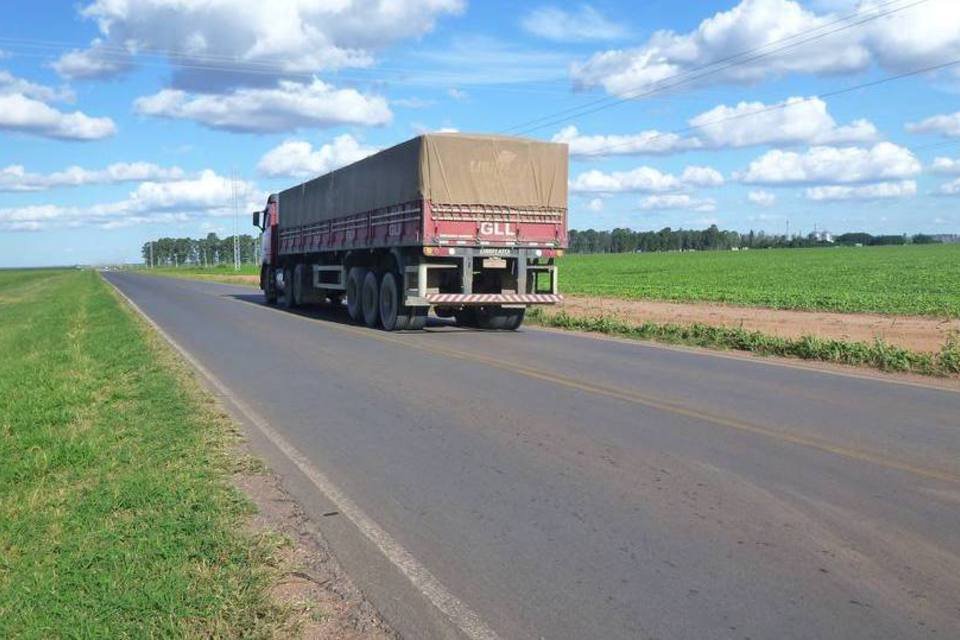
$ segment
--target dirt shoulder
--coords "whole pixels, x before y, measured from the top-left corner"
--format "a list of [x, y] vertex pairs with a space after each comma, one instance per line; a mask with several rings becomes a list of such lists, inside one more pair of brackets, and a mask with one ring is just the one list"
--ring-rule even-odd
[[279, 576], [270, 589], [270, 596], [289, 613], [290, 623], [298, 638], [310, 640], [386, 640], [398, 638], [342, 569], [317, 528], [295, 500], [285, 491], [277, 475], [266, 469], [258, 468], [255, 459], [243, 445], [237, 452], [239, 459], [253, 461], [254, 469], [245, 469], [234, 476], [234, 484], [257, 508], [248, 525], [254, 535], [282, 536], [283, 540], [274, 556]]
[[934, 318], [796, 311], [761, 308], [728, 306], [702, 303], [678, 303], [593, 297], [567, 296], [562, 304], [544, 309], [547, 314], [554, 314], [563, 311], [574, 317], [609, 317], [625, 323], [640, 324], [646, 322], [687, 325], [694, 324], [735, 327], [786, 338], [809, 336], [859, 342], [873, 342], [876, 337], [888, 343], [919, 352], [938, 352], [952, 332], [960, 332], [960, 319], [947, 320]]

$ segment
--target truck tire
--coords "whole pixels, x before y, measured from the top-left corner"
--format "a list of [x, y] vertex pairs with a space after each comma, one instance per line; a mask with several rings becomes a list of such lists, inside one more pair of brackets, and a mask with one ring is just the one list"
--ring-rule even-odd
[[377, 274], [373, 271], [367, 271], [363, 281], [361, 300], [362, 300], [362, 312], [364, 323], [371, 328], [375, 328], [379, 322], [379, 285]]
[[348, 273], [346, 286], [347, 308], [349, 317], [355, 322], [359, 322], [363, 316], [362, 311], [362, 292], [363, 284], [366, 273], [366, 269], [359, 267], [352, 267]]
[[476, 326], [481, 329], [486, 330], [499, 330], [504, 328], [505, 324], [505, 318], [502, 314], [503, 310], [499, 307], [482, 306], [474, 308]]
[[465, 307], [465, 308], [455, 311], [454, 315], [458, 326], [472, 328], [476, 328], [478, 325], [477, 309], [473, 307]]
[[274, 270], [268, 267], [264, 269], [261, 285], [264, 294], [266, 305], [277, 305], [277, 291]]
[[295, 306], [300, 306], [304, 304], [304, 274], [306, 267], [302, 264], [297, 264], [293, 270], [293, 278], [291, 282], [291, 286], [293, 295], [293, 301]]
[[412, 312], [410, 307], [402, 305], [401, 295], [398, 286], [398, 278], [394, 272], [386, 272], [383, 276], [380, 284], [379, 305], [380, 323], [384, 330], [391, 331], [408, 329]]
[[282, 290], [280, 291], [279, 300], [280, 305], [284, 308], [289, 309], [296, 307], [296, 302], [294, 298], [293, 273], [293, 270], [289, 268], [285, 268], [283, 271], [283, 279], [284, 285]]
[[519, 309], [502, 309], [506, 314], [506, 318], [504, 324], [503, 329], [516, 331], [522, 324], [524, 319], [526, 308], [521, 308]]

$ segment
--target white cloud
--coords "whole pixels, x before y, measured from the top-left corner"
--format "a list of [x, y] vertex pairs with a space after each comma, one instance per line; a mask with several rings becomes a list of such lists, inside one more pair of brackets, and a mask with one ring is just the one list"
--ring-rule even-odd
[[590, 170], [578, 175], [570, 184], [570, 190], [574, 192], [593, 193], [645, 192], [659, 192], [680, 190], [683, 186], [679, 179], [672, 175], [663, 173], [656, 169], [649, 167], [640, 167], [629, 171], [621, 172], [604, 173], [598, 170]]
[[929, 169], [934, 173], [948, 175], [960, 174], [960, 159], [955, 159], [944, 157], [937, 157]]
[[871, 142], [877, 139], [878, 133], [874, 125], [867, 120], [858, 120], [846, 126], [839, 126], [828, 112], [826, 103], [818, 98], [792, 97], [783, 102], [770, 105], [759, 102], [742, 102], [733, 107], [721, 105], [690, 119], [690, 125], [697, 128], [697, 136], [703, 140], [704, 145], [716, 148], [734, 148], [772, 144], [809, 144], [820, 145]]
[[848, 185], [829, 185], [812, 187], [805, 189], [805, 195], [807, 199], [820, 202], [856, 200], [894, 199], [914, 196], [917, 192], [916, 182], [912, 180], [905, 180], [896, 182], [883, 182], [872, 184], [852, 186]]
[[918, 123], [909, 123], [906, 128], [910, 133], [934, 133], [943, 135], [949, 137], [960, 137], [960, 111], [952, 114], [938, 115], [930, 117]]
[[[836, 13], [816, 13], [794, 0], [742, 0], [738, 5], [704, 20], [693, 31], [682, 33], [666, 30], [657, 31], [640, 47], [603, 51], [571, 67], [571, 74], [575, 85], [582, 88], [601, 86], [609, 93], [620, 96], [635, 95], [663, 86], [678, 86], [676, 76], [684, 74], [682, 87], [687, 88], [709, 84], [750, 83], [787, 74], [836, 74], [862, 71], [874, 64], [893, 71], [901, 71], [935, 64], [960, 57], [960, 4], [953, 0], [932, 0], [881, 19], [875, 20], [788, 48], [776, 43], [803, 33], [826, 33], [840, 16]], [[864, 18], [891, 8], [879, 0], [863, 0], [855, 9]], [[741, 64], [719, 62], [755, 49], [770, 53], [764, 56], [745, 56], [737, 59]]]
[[938, 190], [937, 193], [941, 195], [946, 195], [953, 196], [960, 195], [960, 178], [956, 179], [941, 185]]
[[688, 127], [696, 132], [686, 137], [673, 133], [652, 130], [630, 135], [581, 135], [575, 126], [568, 126], [552, 137], [553, 141], [567, 143], [573, 156], [646, 155], [670, 154], [695, 149], [719, 149], [766, 145], [782, 145], [803, 144], [818, 145], [874, 142], [879, 136], [876, 126], [863, 118], [846, 125], [839, 125], [829, 113], [826, 102], [816, 97], [792, 97], [782, 102], [772, 104], [742, 102], [734, 106], [719, 105], [690, 119]]
[[334, 138], [332, 142], [315, 149], [309, 142], [300, 140], [288, 140], [264, 154], [257, 167], [261, 174], [272, 177], [284, 176], [295, 177], [315, 176], [326, 173], [361, 159], [376, 152], [377, 148], [362, 146], [351, 134], [344, 134]]
[[233, 216], [234, 187], [243, 212], [262, 206], [266, 196], [251, 183], [244, 181], [233, 181], [206, 169], [194, 178], [163, 183], [149, 181], [142, 183], [124, 200], [85, 207], [54, 205], [50, 204], [0, 209], [0, 230], [40, 230], [52, 228], [91, 226], [109, 229], [144, 223], [182, 222], [201, 216]]
[[688, 194], [666, 194], [662, 195], [654, 195], [644, 198], [640, 203], [640, 209], [645, 210], [686, 210], [700, 212], [711, 212], [716, 210], [716, 204], [715, 200], [708, 198], [703, 199], [694, 197]]
[[588, 202], [587, 207], [590, 211], [598, 213], [604, 210], [604, 200], [601, 198], [593, 198]]
[[686, 185], [701, 187], [717, 187], [724, 185], [724, 178], [722, 174], [712, 167], [702, 166], [689, 166], [684, 169], [680, 179]]
[[521, 21], [522, 28], [532, 35], [559, 42], [577, 42], [597, 40], [613, 40], [625, 37], [628, 33], [621, 25], [608, 19], [590, 5], [582, 5], [575, 12], [552, 6], [539, 7], [527, 14]]
[[447, 90], [447, 95], [453, 99], [457, 101], [462, 101], [466, 100], [469, 96], [468, 92], [455, 88], [451, 88]]
[[434, 127], [418, 122], [412, 122], [410, 125], [415, 134], [420, 135], [428, 133], [459, 133], [459, 128], [448, 126]]
[[4, 70], [0, 70], [0, 95], [9, 95], [18, 94], [34, 100], [45, 102], [72, 102], [75, 98], [73, 92], [66, 87], [54, 88], [32, 82], [15, 76]]
[[654, 130], [646, 131], [637, 134], [621, 135], [581, 135], [575, 126], [567, 126], [553, 136], [552, 141], [568, 144], [570, 155], [577, 157], [584, 157], [614, 155], [664, 155], [698, 148], [702, 145], [697, 139], [684, 138], [676, 134], [659, 132]]
[[389, 2], [357, 2], [346, 0], [319, 2], [312, 0], [250, 0], [189, 2], [182, 0], [96, 0], [82, 4], [80, 16], [97, 22], [101, 37], [87, 51], [66, 53], [57, 64], [67, 76], [102, 75], [119, 72], [123, 67], [107, 68], [130, 51], [165, 52], [175, 64], [175, 83], [178, 87], [195, 89], [223, 74], [224, 70], [247, 70], [255, 74], [273, 70], [280, 72], [305, 72], [367, 66], [373, 63], [375, 53], [403, 40], [422, 36], [433, 29], [438, 17], [461, 12], [466, 4], [463, 0], [393, 0]]
[[836, 184], [874, 182], [911, 178], [921, 171], [921, 164], [910, 150], [887, 142], [881, 142], [871, 148], [847, 147], [840, 148], [826, 146], [814, 147], [803, 153], [773, 150], [753, 161], [745, 172], [735, 175], [743, 183], [775, 185], [819, 183], [824, 184]]
[[651, 167], [643, 166], [629, 171], [615, 171], [607, 173], [594, 169], [579, 174], [569, 184], [570, 191], [581, 193], [598, 193], [602, 194], [628, 192], [639, 192], [656, 193], [687, 190], [692, 187], [714, 187], [722, 185], [724, 181], [722, 174], [711, 167], [699, 166], [687, 166], [679, 177], [665, 173]]
[[47, 104], [54, 101], [71, 101], [75, 96], [67, 89], [55, 89], [19, 78], [6, 71], [0, 70], [0, 129], [58, 139], [71, 140], [92, 140], [107, 137], [115, 133], [116, 127], [112, 120], [108, 118], [92, 117], [80, 111], [65, 112]]
[[59, 187], [73, 187], [94, 184], [113, 184], [125, 182], [181, 180], [185, 174], [179, 167], [164, 168], [152, 163], [136, 162], [132, 163], [115, 163], [103, 169], [90, 170], [77, 166], [71, 166], [64, 170], [47, 174], [28, 173], [22, 165], [11, 165], [0, 169], [0, 191], [39, 191]]
[[139, 98], [134, 102], [137, 112], [144, 115], [191, 120], [212, 128], [246, 132], [272, 132], [293, 130], [304, 127], [329, 127], [347, 124], [366, 125], [381, 125], [390, 122], [392, 116], [385, 99], [379, 96], [365, 95], [354, 89], [338, 89], [315, 78], [310, 84], [281, 80], [274, 88], [241, 88], [227, 94], [191, 94], [177, 89], [165, 89], [153, 95]]
[[770, 207], [776, 204], [777, 198], [775, 194], [762, 190], [749, 191], [747, 198], [749, 202], [761, 207]]
[[81, 111], [63, 112], [42, 102], [18, 93], [0, 94], [0, 129], [36, 135], [44, 137], [67, 140], [94, 140], [112, 136], [116, 131], [116, 126], [110, 118], [89, 116]]
[[133, 57], [131, 53], [125, 49], [116, 49], [105, 45], [101, 39], [95, 39], [87, 50], [73, 50], [64, 54], [50, 66], [63, 77], [70, 79], [85, 79], [110, 77], [132, 68]]

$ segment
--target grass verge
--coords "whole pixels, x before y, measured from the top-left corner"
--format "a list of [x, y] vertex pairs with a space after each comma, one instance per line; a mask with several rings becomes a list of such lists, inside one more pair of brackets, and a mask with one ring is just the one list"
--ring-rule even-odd
[[553, 313], [545, 312], [540, 308], [528, 310], [527, 321], [545, 326], [573, 330], [606, 334], [635, 339], [720, 349], [734, 349], [769, 356], [779, 356], [858, 366], [866, 366], [889, 372], [903, 372], [937, 376], [948, 376], [960, 374], [960, 338], [952, 336], [939, 353], [920, 353], [890, 345], [878, 339], [873, 343], [840, 341], [807, 336], [795, 339], [778, 337], [736, 328], [699, 324], [685, 325], [650, 323], [628, 324], [606, 317], [574, 317], [565, 312]]
[[0, 278], [0, 396], [0, 598], [0, 637], [37, 638], [110, 637], [269, 637], [288, 633], [285, 611], [268, 597], [278, 539], [247, 533], [243, 526], [253, 507], [229, 483], [234, 464], [230, 449], [237, 440], [227, 421], [187, 378], [183, 367], [94, 272], [63, 271]]
[[240, 271], [234, 270], [233, 266], [220, 265], [213, 267], [159, 267], [142, 270], [151, 275], [159, 275], [245, 286], [259, 287], [259, 265], [242, 265]]

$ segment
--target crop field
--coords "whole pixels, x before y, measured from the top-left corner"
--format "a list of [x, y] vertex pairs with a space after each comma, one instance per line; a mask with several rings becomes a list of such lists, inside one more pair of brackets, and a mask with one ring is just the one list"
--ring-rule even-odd
[[670, 301], [697, 301], [787, 309], [960, 317], [960, 245], [945, 245], [754, 250], [744, 251], [631, 254], [569, 255], [560, 260], [560, 286], [563, 293], [590, 296], [652, 299]]
[[232, 438], [225, 422], [187, 383], [174, 359], [117, 300], [104, 282], [93, 271], [0, 271], [0, 421], [0, 638], [270, 637], [284, 624], [282, 613], [267, 597], [272, 546], [242, 531], [249, 504], [227, 483], [234, 461], [228, 450]]

